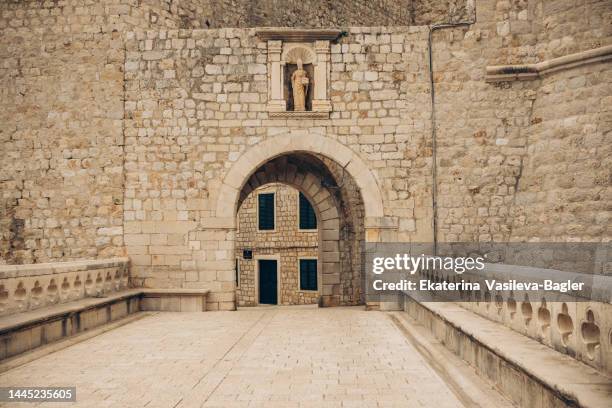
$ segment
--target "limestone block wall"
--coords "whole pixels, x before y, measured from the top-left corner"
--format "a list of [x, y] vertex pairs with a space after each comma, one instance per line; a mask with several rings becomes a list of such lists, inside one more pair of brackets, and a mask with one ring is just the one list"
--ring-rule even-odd
[[[266, 26], [281, 27], [321, 27], [354, 26], [373, 26], [378, 25], [385, 26], [410, 25], [412, 1], [403, 0], [394, 2], [387, 0], [366, 1], [358, 0], [322, 1], [309, 0], [305, 1], [257, 0], [251, 2], [247, 1], [225, 0], [225, 11], [220, 10], [217, 5], [215, 18], [216, 27], [228, 26], [233, 27], [262, 27]], [[235, 16], [228, 15], [226, 10], [231, 9], [240, 11]]]
[[123, 162], [122, 144], [123, 92], [123, 47], [120, 35], [110, 31], [113, 24], [103, 5], [82, 1], [60, 4], [53, 2], [26, 1], [22, 2], [2, 1], [0, 5], [0, 27], [2, 39], [0, 43], [0, 86], [2, 90], [0, 116], [0, 140], [2, 144], [0, 188], [0, 263], [30, 263], [67, 259], [117, 256], [122, 253], [122, 184]]
[[[279, 304], [308, 304], [317, 303], [320, 292], [306, 291], [299, 290], [299, 280], [298, 261], [299, 257], [319, 258], [319, 230], [299, 230], [298, 206], [299, 196], [298, 190], [282, 184], [270, 183], [250, 193], [240, 206], [237, 216], [237, 228], [236, 251], [235, 256], [239, 263], [239, 283], [237, 289], [237, 301], [239, 306], [252, 306], [257, 305], [256, 290], [257, 256], [278, 256], [280, 273], [280, 293]], [[276, 219], [274, 231], [258, 231], [257, 194], [262, 192], [275, 194], [275, 205]], [[253, 251], [253, 259], [243, 259], [243, 252], [246, 248]], [[320, 287], [322, 282], [317, 282]]]
[[411, 23], [414, 25], [429, 25], [469, 20], [472, 14], [470, 0], [446, 0], [442, 1], [438, 0], [412, 0], [409, 6], [411, 10]]
[[532, 62], [561, 56], [602, 46], [610, 43], [612, 36], [612, 30], [609, 23], [612, 18], [611, 6], [606, 0], [593, 0], [580, 2], [562, 1], [531, 0], [522, 2], [510, 2], [498, 1], [491, 5], [483, 4], [478, 7], [484, 11], [479, 15], [486, 16], [489, 11], [496, 17], [496, 32], [502, 40], [505, 52], [500, 53], [500, 63], [519, 63]]
[[[509, 211], [512, 217], [510, 239], [515, 241], [538, 239], [542, 241], [607, 241], [611, 235], [609, 224], [610, 212], [605, 203], [612, 193], [610, 175], [610, 122], [605, 118], [609, 115], [610, 81], [610, 63], [600, 63], [549, 73], [531, 85], [533, 92], [525, 93], [524, 105], [526, 116], [522, 141], [524, 152], [521, 157], [516, 186], [517, 192]], [[534, 1], [506, 8], [496, 7], [497, 31], [504, 45], [516, 44], [511, 55], [500, 54], [501, 58], [496, 63], [521, 63], [538, 62], [612, 44], [612, 5], [605, 1], [590, 1], [581, 3]], [[515, 89], [526, 86], [506, 83], [502, 85]]]
[[497, 241], [535, 239], [557, 241], [571, 240], [598, 241], [610, 238], [610, 231], [600, 222], [610, 217], [600, 200], [610, 194], [610, 182], [605, 170], [611, 144], [605, 140], [611, 126], [606, 119], [609, 94], [609, 64], [595, 64], [554, 73], [531, 81], [484, 82], [483, 66], [540, 62], [549, 58], [610, 43], [610, 28], [604, 23], [612, 14], [609, 2], [586, 2], [575, 8], [567, 2], [529, 2], [515, 3], [487, 1], [477, 3], [477, 23], [468, 29], [448, 29], [435, 32], [433, 48], [438, 148], [437, 152], [439, 241]]
[[402, 0], [398, 1], [384, 0], [367, 1], [361, 0], [309, 0], [303, 1], [287, 0], [146, 0], [140, 5], [151, 8], [153, 20], [162, 19], [168, 22], [167, 27], [177, 28], [278, 27], [305, 27], [309, 28], [351, 26], [397, 26], [424, 25], [462, 19], [466, 14], [466, 0], [447, 0], [443, 1], [421, 0]]
[[[89, 258], [104, 258], [123, 254], [123, 96], [124, 44], [122, 33], [135, 27], [148, 28], [164, 22], [151, 17], [151, 9], [160, 9], [162, 0], [148, 2], [148, 7], [132, 0], [18, 1], [1, 0], [0, 5], [0, 90], [0, 140], [2, 147], [0, 158], [0, 263], [29, 263]], [[180, 16], [169, 14], [165, 22], [178, 27]]]
[[[335, 26], [343, 24], [374, 24], [380, 16], [386, 24], [419, 24], [470, 19], [462, 2], [335, 2], [315, 17], [304, 2], [221, 2], [162, 0], [47, 1], [1, 1], [0, 128], [0, 263], [24, 263], [130, 255], [138, 283], [149, 287], [210, 287], [212, 306], [230, 308], [234, 300], [233, 258], [235, 234], [230, 217], [218, 218], [219, 205], [238, 187], [231, 167], [254, 150], [256, 159], [265, 159], [259, 147], [313, 150], [344, 167], [354, 180], [374, 180], [361, 186], [364, 202], [363, 223], [367, 239], [423, 242], [432, 240], [432, 152], [427, 26], [342, 28], [346, 33], [330, 47], [330, 96], [333, 110], [328, 118], [271, 118], [267, 112], [267, 45], [257, 37], [255, 29], [164, 30], [159, 27], [182, 28], [206, 27], [207, 13], [213, 16], [209, 26], [232, 25], [272, 25]], [[486, 65], [534, 63], [612, 43], [610, 1], [519, 1], [485, 0], [478, 2], [475, 25], [433, 32], [433, 65], [436, 94], [438, 238], [442, 241], [567, 240], [609, 240], [610, 162], [610, 65], [602, 63], [569, 69], [529, 81], [484, 82]], [[368, 203], [372, 191], [381, 191], [380, 206]], [[244, 180], [259, 163], [244, 165]], [[368, 219], [367, 209], [376, 208], [377, 219]]]
[[512, 240], [528, 240], [532, 239], [551, 240], [606, 241], [612, 237], [611, 218], [609, 203], [612, 197], [612, 145], [610, 135], [612, 124], [606, 117], [610, 115], [612, 68], [609, 64], [598, 64], [552, 74], [542, 80], [534, 103], [521, 178], [513, 207], [514, 218]]
[[[365, 237], [365, 227], [364, 223], [365, 215], [362, 193], [352, 178], [346, 175], [346, 171], [329, 159], [323, 157], [322, 160], [336, 179], [342, 184], [343, 188], [338, 191], [336, 200], [339, 204], [342, 221], [340, 227], [339, 253], [342, 273], [341, 280], [342, 287], [341, 300], [348, 300], [361, 299], [366, 296], [362, 291], [365, 287], [365, 272], [366, 268], [363, 244]], [[393, 223], [392, 234], [395, 235], [396, 229]]]
[[175, 28], [208, 28], [211, 24], [213, 13], [213, 7], [217, 2], [194, 0], [140, 0], [135, 8], [140, 15], [138, 18], [140, 26], [147, 25], [152, 27]]
[[483, 39], [493, 35], [481, 28], [465, 32], [460, 29], [434, 33], [434, 74], [436, 90], [437, 151], [438, 239], [442, 242], [460, 241], [465, 242], [491, 241], [502, 242], [507, 241], [511, 233], [514, 217], [510, 212], [521, 173], [521, 164], [525, 154], [530, 110], [535, 96], [535, 84], [527, 82], [496, 86], [484, 82], [484, 66], [498, 51]]

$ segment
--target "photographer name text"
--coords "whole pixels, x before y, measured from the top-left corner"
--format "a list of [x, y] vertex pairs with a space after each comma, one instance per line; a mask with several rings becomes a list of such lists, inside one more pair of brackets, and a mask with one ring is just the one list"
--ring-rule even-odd
[[[478, 291], [482, 288], [479, 282], [462, 281], [458, 282], [437, 282], [432, 280], [424, 279], [413, 281], [404, 279], [397, 282], [385, 282], [382, 280], [375, 280], [371, 283], [375, 291], [394, 291], [398, 290], [405, 291]], [[501, 281], [485, 279], [485, 285], [489, 291], [555, 291], [565, 293], [571, 291], [577, 291], [582, 290], [585, 284], [584, 282], [573, 282], [569, 280], [561, 282], [550, 280], [545, 280], [541, 283], [537, 282], [522, 282], [515, 280]]]

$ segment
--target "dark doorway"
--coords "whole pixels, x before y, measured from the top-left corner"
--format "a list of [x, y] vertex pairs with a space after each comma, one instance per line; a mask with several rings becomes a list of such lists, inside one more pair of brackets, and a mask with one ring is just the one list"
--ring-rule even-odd
[[278, 304], [277, 289], [277, 261], [268, 259], [258, 259], [259, 277], [259, 304]]

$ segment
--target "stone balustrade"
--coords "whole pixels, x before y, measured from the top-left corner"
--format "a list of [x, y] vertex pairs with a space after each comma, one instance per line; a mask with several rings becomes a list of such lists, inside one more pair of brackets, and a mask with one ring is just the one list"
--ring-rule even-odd
[[537, 277], [556, 276], [556, 280], [568, 278], [575, 281], [586, 275], [530, 267], [494, 264], [488, 264], [484, 271], [466, 273], [460, 276], [453, 274], [429, 271], [424, 272], [424, 277], [434, 281], [456, 282], [460, 280], [480, 283], [480, 292], [463, 291], [457, 304], [462, 307], [490, 320], [501, 324], [517, 332], [533, 339], [557, 351], [568, 355], [588, 365], [608, 374], [612, 374], [612, 307], [609, 296], [612, 281], [612, 277], [599, 275], [590, 275], [582, 281], [588, 282], [581, 294], [590, 293], [590, 298], [585, 298], [575, 293], [561, 294], [542, 297], [538, 291], [532, 296], [523, 293], [519, 295], [510, 291], [489, 291], [485, 283], [485, 279], [510, 280], [526, 281], [527, 276], [529, 281], [537, 281]]
[[0, 316], [22, 312], [90, 297], [98, 297], [110, 293], [119, 291], [128, 287], [129, 274], [128, 269], [128, 258], [113, 258], [101, 260], [89, 260], [54, 263], [46, 263], [22, 265], [0, 265]]

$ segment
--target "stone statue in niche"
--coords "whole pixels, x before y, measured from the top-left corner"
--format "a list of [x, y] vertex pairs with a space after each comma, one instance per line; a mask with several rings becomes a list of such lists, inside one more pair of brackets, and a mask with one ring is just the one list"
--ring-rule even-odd
[[293, 73], [291, 77], [291, 81], [293, 97], [293, 101], [294, 111], [306, 111], [306, 96], [308, 89], [309, 83], [309, 79], [307, 73], [303, 68], [303, 63], [301, 59], [297, 59], [297, 69]]

